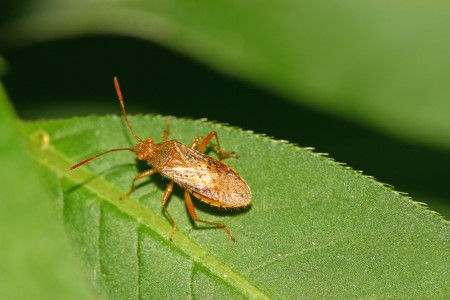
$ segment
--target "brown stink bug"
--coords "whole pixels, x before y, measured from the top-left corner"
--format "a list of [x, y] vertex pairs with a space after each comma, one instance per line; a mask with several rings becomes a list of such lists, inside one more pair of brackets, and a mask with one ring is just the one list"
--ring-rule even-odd
[[72, 170], [102, 155], [112, 152], [126, 150], [134, 152], [139, 160], [145, 160], [153, 168], [135, 176], [132, 182], [131, 187], [124, 197], [128, 196], [135, 190], [135, 182], [140, 179], [151, 175], [155, 173], [159, 173], [170, 180], [166, 188], [162, 201], [162, 206], [173, 226], [170, 239], [172, 240], [176, 231], [176, 223], [167, 210], [166, 205], [173, 189], [174, 182], [185, 189], [184, 196], [187, 208], [193, 221], [201, 222], [223, 228], [234, 242], [233, 236], [225, 224], [217, 223], [198, 219], [195, 210], [190, 194], [202, 201], [214, 206], [226, 208], [234, 208], [248, 206], [251, 201], [251, 193], [247, 184], [237, 172], [221, 161], [202, 153], [214, 136], [217, 143], [214, 147], [220, 158], [236, 157], [235, 152], [223, 152], [216, 131], [210, 132], [205, 139], [199, 135], [189, 147], [175, 140], [168, 140], [168, 122], [163, 133], [163, 141], [157, 144], [150, 137], [143, 140], [137, 136], [128, 119], [122, 94], [117, 77], [114, 77], [114, 84], [126, 123], [137, 142], [135, 148], [120, 148], [112, 149], [81, 161], [70, 168]]

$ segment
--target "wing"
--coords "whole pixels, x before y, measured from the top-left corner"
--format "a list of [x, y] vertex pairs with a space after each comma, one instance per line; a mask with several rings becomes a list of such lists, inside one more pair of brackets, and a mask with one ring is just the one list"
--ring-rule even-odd
[[251, 201], [251, 193], [249, 187], [237, 172], [223, 162], [208, 156], [177, 142], [172, 153], [171, 157], [158, 171], [163, 175], [171, 179], [181, 186], [204, 197], [211, 199], [210, 204], [218, 206], [229, 207], [236, 207], [247, 206]]

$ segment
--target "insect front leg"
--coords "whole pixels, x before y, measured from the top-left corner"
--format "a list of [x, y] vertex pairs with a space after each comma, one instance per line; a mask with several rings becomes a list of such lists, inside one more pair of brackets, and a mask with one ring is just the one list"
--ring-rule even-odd
[[197, 217], [193, 203], [188, 190], [185, 190], [185, 191], [184, 195], [187, 208], [191, 217], [194, 222], [200, 222], [216, 226], [216, 227], [223, 228], [231, 239], [233, 240], [231, 241], [235, 241], [231, 233], [225, 224], [212, 222], [200, 219]]
[[156, 172], [156, 170], [152, 169], [151, 169], [139, 174], [133, 178], [130, 190], [123, 196], [119, 199], [122, 199], [129, 196], [135, 189], [135, 183], [136, 181], [145, 177], [150, 176]]
[[239, 156], [234, 152], [227, 152], [223, 151], [219, 141], [218, 136], [216, 131], [211, 131], [201, 144], [196, 150], [202, 152], [210, 142], [213, 137], [215, 137], [217, 144], [213, 147], [221, 159], [229, 157], [233, 157], [237, 158]]
[[171, 242], [172, 241], [176, 231], [176, 223], [172, 217], [169, 213], [166, 207], [166, 205], [171, 194], [173, 189], [173, 181], [171, 181], [167, 186], [165, 190], [165, 191], [162, 202], [162, 206], [166, 215], [167, 215], [169, 219], [173, 226], [172, 232], [170, 238]]
[[170, 119], [168, 116], [165, 120], [166, 126], [165, 130], [163, 132], [163, 141], [168, 141], [168, 139], [170, 128]]

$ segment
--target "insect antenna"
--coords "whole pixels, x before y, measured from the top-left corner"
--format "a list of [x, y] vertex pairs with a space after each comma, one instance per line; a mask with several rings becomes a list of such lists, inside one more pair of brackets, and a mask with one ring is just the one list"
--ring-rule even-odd
[[143, 142], [141, 138], [137, 136], [137, 135], [133, 129], [128, 119], [121, 90], [119, 84], [118, 78], [115, 75], [114, 79], [114, 83], [117, 95], [121, 105], [122, 111], [126, 121], [127, 125], [131, 131], [135, 139], [140, 143], [142, 143]]
[[72, 166], [69, 170], [73, 170], [96, 158], [100, 156], [111, 152], [120, 151], [126, 150], [131, 151], [136, 153], [136, 150], [132, 148], [115, 148], [93, 156], [82, 161]]

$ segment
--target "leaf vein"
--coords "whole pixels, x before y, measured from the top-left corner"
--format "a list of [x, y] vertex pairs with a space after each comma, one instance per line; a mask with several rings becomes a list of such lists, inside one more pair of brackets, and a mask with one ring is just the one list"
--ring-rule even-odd
[[141, 241], [141, 232], [139, 229], [139, 224], [136, 229], [137, 230], [136, 249], [136, 262], [137, 290], [137, 299], [142, 299], [141, 292], [141, 266], [140, 268], [141, 262], [141, 247], [140, 249]]
[[246, 271], [244, 274], [250, 274], [274, 264], [278, 263], [290, 257], [292, 257], [298, 255], [302, 255], [308, 252], [312, 251], [321, 250], [332, 246], [338, 243], [336, 242], [338, 241], [334, 241], [322, 246], [316, 246], [308, 248], [299, 249], [299, 250], [289, 253], [284, 254], [280, 254], [265, 262]]
[[194, 277], [195, 268], [196, 266], [194, 262], [192, 262], [190, 272], [190, 284], [189, 289], [190, 287], [190, 298], [193, 299], [194, 299], [194, 289], [193, 285]]

